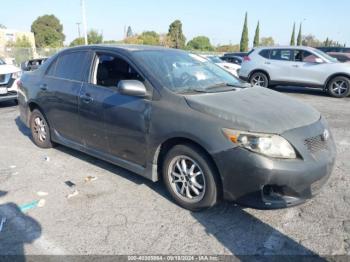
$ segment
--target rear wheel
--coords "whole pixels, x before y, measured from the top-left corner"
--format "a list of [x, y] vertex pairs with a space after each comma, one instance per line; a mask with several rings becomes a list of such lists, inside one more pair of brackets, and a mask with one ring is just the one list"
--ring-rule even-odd
[[197, 211], [214, 206], [217, 202], [219, 197], [218, 190], [219, 185], [216, 171], [209, 158], [202, 150], [192, 145], [178, 145], [172, 148], [168, 153], [165, 158], [163, 166], [163, 180], [169, 192], [177, 204], [185, 208], [193, 211]]
[[333, 78], [329, 83], [327, 87], [328, 93], [330, 95], [337, 98], [342, 98], [348, 96], [350, 93], [350, 79], [346, 77], [340, 76]]
[[30, 121], [30, 127], [34, 143], [39, 147], [42, 148], [52, 148], [53, 146], [51, 139], [49, 126], [45, 118], [41, 112], [39, 110], [35, 109], [31, 114]]
[[261, 72], [256, 72], [251, 76], [249, 80], [252, 85], [254, 86], [261, 87], [265, 87], [265, 88], [269, 87], [269, 81], [268, 77], [265, 73]]

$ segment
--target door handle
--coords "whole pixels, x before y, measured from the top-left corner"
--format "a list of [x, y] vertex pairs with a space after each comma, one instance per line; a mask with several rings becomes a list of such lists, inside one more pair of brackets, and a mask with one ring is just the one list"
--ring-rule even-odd
[[80, 96], [81, 100], [85, 103], [87, 104], [92, 102], [93, 100], [93, 99], [90, 94], [86, 93], [88, 94], [82, 95]]
[[298, 68], [300, 66], [298, 65], [293, 65], [293, 67]]
[[265, 64], [270, 65], [272, 63], [270, 62], [265, 62]]
[[42, 84], [38, 87], [43, 91], [47, 91], [47, 84]]

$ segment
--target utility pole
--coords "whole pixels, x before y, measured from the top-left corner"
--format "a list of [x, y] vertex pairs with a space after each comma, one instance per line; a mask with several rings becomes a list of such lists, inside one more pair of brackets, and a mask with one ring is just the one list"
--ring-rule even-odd
[[85, 7], [85, 0], [81, 0], [81, 6], [83, 27], [84, 35], [85, 45], [88, 45], [87, 28], [86, 18]]
[[78, 22], [75, 24], [77, 24], [78, 30], [78, 37], [81, 38], [80, 24], [82, 23]]

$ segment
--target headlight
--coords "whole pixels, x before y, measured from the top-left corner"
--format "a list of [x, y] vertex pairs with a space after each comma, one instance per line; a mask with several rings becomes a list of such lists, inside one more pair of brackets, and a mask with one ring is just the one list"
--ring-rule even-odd
[[12, 78], [15, 79], [19, 79], [21, 77], [22, 73], [21, 71], [13, 73], [12, 74]]
[[292, 159], [296, 159], [296, 153], [294, 149], [288, 141], [279, 135], [267, 134], [244, 132], [235, 130], [227, 129], [222, 129], [223, 133], [228, 139], [234, 143], [251, 151], [264, 155], [275, 158]]

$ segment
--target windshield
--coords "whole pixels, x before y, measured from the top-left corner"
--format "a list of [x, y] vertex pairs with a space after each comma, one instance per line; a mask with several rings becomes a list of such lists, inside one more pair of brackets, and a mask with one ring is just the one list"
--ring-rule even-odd
[[219, 57], [215, 56], [208, 56], [207, 59], [214, 63], [223, 63], [223, 59], [222, 61]]
[[320, 50], [316, 49], [314, 49], [314, 52], [318, 54], [320, 56], [332, 62], [338, 62], [338, 60], [337, 59], [330, 56], [324, 52]]
[[0, 57], [0, 65], [5, 65], [6, 64]]
[[140, 51], [134, 52], [135, 58], [142, 64], [146, 66], [149, 73], [155, 78], [165, 87], [176, 93], [195, 92], [209, 92], [233, 90], [232, 86], [240, 88], [243, 87], [241, 83], [238, 79], [216, 65], [197, 55], [180, 51], [170, 50], [168, 51]]

